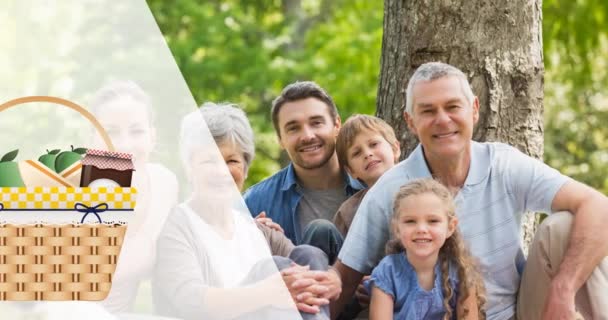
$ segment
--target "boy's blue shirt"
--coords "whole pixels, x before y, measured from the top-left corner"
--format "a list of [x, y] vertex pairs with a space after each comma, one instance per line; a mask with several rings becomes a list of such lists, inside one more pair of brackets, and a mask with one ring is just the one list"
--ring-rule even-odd
[[[301, 198], [301, 194], [297, 190], [297, 180], [294, 168], [292, 162], [289, 165], [270, 177], [249, 188], [244, 195], [244, 199], [252, 216], [257, 216], [260, 212], [265, 211], [267, 216], [277, 223], [284, 229], [285, 235], [297, 245], [301, 243], [302, 232], [296, 210]], [[345, 192], [349, 196], [364, 188], [364, 185], [344, 172], [345, 182]]]

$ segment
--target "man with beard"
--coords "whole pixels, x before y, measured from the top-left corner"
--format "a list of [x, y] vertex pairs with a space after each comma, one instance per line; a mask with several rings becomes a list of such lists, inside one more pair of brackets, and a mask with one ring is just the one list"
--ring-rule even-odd
[[293, 83], [284, 88], [281, 94], [273, 101], [271, 114], [274, 127], [282, 149], [286, 151], [291, 161], [287, 167], [247, 190], [244, 197], [251, 214], [263, 219], [270, 224], [277, 223], [284, 231], [285, 235], [296, 244], [308, 244], [321, 248], [328, 256], [331, 265], [334, 261], [342, 245], [342, 237], [331, 221], [335, 213], [343, 201], [363, 187], [359, 182], [351, 178], [340, 168], [335, 150], [335, 142], [341, 125], [341, 121], [332, 98], [319, 86], [313, 82], [306, 81]]

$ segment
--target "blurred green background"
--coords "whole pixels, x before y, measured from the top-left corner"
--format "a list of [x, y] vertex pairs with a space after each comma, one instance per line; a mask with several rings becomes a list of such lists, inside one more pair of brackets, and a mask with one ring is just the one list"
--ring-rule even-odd
[[[383, 16], [383, 2], [378, 0], [259, 0], [246, 1], [226, 0], [181, 0], [177, 1], [147, 0], [149, 5], [189, 87], [199, 105], [206, 101], [238, 103], [248, 114], [256, 135], [256, 156], [247, 183], [251, 185], [272, 174], [284, 164], [271, 124], [269, 112], [271, 101], [285, 85], [296, 80], [314, 80], [329, 91], [338, 105], [343, 120], [353, 113], [374, 113], [380, 62]], [[543, 34], [545, 66], [545, 161], [563, 172], [608, 194], [608, 95], [605, 89], [608, 83], [608, 2], [604, 0], [544, 0], [543, 5]]]

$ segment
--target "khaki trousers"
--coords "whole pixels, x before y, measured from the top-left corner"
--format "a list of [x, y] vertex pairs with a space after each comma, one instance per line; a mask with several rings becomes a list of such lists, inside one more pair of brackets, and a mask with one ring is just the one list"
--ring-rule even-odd
[[[557, 271], [568, 245], [573, 217], [569, 212], [559, 212], [548, 216], [539, 227], [529, 251], [527, 262], [522, 276], [517, 304], [517, 319], [522, 320], [535, 320], [540, 319], [551, 280]], [[577, 312], [588, 320], [608, 319], [608, 255], [600, 263], [577, 293], [575, 300]]]

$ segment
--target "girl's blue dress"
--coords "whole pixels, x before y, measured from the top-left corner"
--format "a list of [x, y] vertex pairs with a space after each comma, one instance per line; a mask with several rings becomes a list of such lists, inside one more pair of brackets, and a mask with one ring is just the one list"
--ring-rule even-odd
[[[435, 267], [435, 277], [434, 286], [429, 292], [419, 286], [417, 276], [415, 270], [407, 260], [405, 253], [400, 253], [386, 256], [373, 271], [368, 284], [368, 289], [371, 294], [371, 285], [375, 286], [387, 294], [393, 297], [394, 301], [394, 319], [421, 320], [442, 320], [446, 310], [443, 305], [443, 297], [441, 279], [441, 269], [439, 259]], [[449, 281], [455, 293], [450, 301], [450, 305], [453, 311], [451, 319], [456, 320], [456, 303], [458, 300], [458, 281], [456, 268], [450, 265], [449, 272]]]

